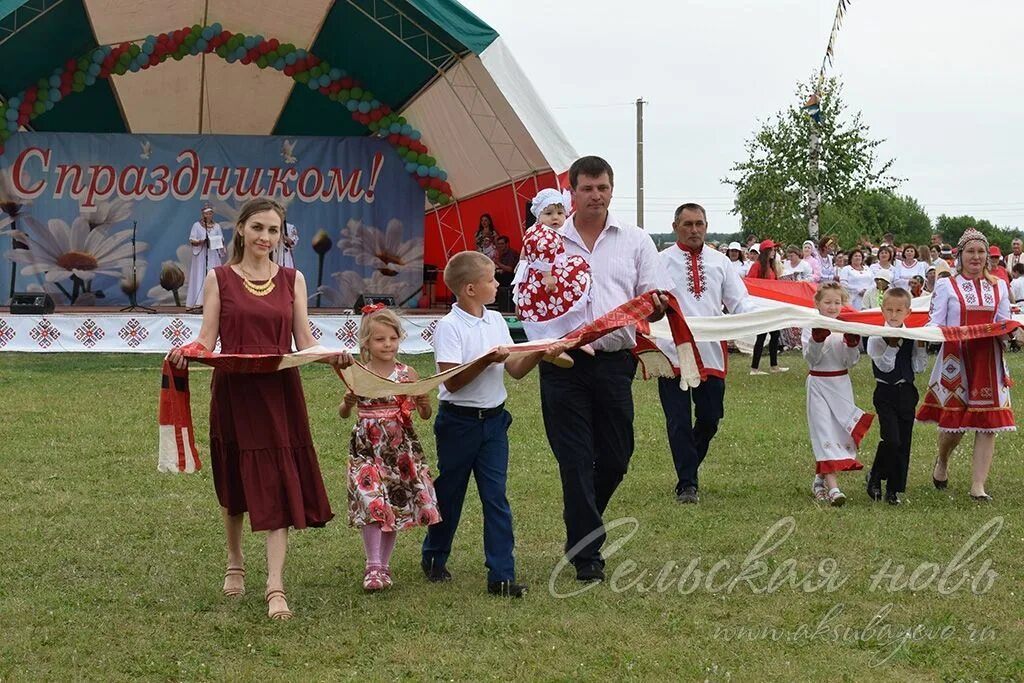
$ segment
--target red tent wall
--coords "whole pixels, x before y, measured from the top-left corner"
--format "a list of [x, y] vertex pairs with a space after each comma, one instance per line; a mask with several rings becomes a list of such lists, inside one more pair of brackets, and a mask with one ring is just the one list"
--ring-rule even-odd
[[[519, 251], [522, 243], [522, 235], [526, 228], [521, 222], [526, 218], [525, 205], [540, 189], [557, 186], [555, 174], [549, 171], [532, 178], [510, 184], [458, 201], [456, 211], [445, 213], [431, 210], [426, 213], [424, 227], [424, 264], [437, 266], [442, 272], [447, 262], [446, 246], [451, 255], [466, 248], [475, 249], [475, 237], [481, 214], [490, 214], [498, 233], [510, 238], [510, 248]], [[456, 232], [447, 229], [442, 236], [439, 220], [441, 215], [448, 226], [461, 224], [466, 245], [459, 240]], [[435, 291], [435, 300], [442, 301], [449, 296], [440, 273]]]

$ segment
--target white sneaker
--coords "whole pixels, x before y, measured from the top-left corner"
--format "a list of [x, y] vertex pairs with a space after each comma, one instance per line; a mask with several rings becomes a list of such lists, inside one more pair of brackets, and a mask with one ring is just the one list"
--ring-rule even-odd
[[781, 373], [788, 372], [790, 368], [786, 367], [776, 366], [775, 367], [771, 367], [770, 370], [773, 373]]
[[758, 369], [752, 369], [749, 374], [753, 376], [760, 375], [767, 375], [768, 373]]
[[828, 495], [828, 489], [824, 478], [820, 475], [816, 475], [813, 481], [811, 490], [813, 495], [817, 501], [821, 501], [823, 502], [827, 501]]
[[846, 498], [839, 488], [832, 488], [827, 494], [830, 505], [834, 507], [842, 507], [846, 501]]

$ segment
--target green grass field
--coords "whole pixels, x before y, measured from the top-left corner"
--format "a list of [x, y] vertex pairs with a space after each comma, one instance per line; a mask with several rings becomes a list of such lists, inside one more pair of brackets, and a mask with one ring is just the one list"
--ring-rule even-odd
[[[521, 602], [486, 596], [479, 503], [471, 490], [451, 563], [453, 583], [428, 585], [417, 567], [422, 530], [400, 535], [393, 565], [397, 586], [387, 594], [363, 594], [361, 537], [344, 522], [344, 467], [350, 424], [335, 417], [342, 386], [323, 365], [302, 371], [312, 425], [336, 519], [324, 529], [292, 533], [285, 579], [295, 620], [271, 623], [261, 596], [265, 572], [262, 536], [245, 533], [248, 595], [236, 601], [222, 598], [223, 534], [210, 472], [176, 476], [156, 473], [156, 413], [160, 358], [152, 355], [36, 355], [0, 353], [0, 681], [97, 680], [579, 679], [909, 681], [1024, 679], [1022, 436], [1001, 435], [989, 487], [994, 504], [974, 504], [967, 496], [969, 454], [962, 447], [953, 460], [948, 491], [934, 491], [929, 475], [935, 447], [935, 428], [917, 429], [905, 506], [869, 503], [860, 472], [840, 476], [850, 502], [842, 509], [819, 508], [808, 491], [814, 468], [804, 419], [804, 363], [792, 353], [782, 357], [793, 370], [784, 376], [748, 377], [743, 359], [735, 357], [727, 388], [726, 416], [702, 471], [702, 504], [684, 507], [673, 502], [674, 478], [655, 384], [636, 381], [636, 450], [630, 472], [610, 505], [609, 581], [580, 593], [569, 571], [552, 578], [564, 542], [558, 474], [541, 423], [536, 373], [509, 385], [512, 414], [510, 496], [515, 517], [520, 577], [532, 590]], [[205, 459], [209, 369], [195, 368], [192, 386], [197, 431]], [[854, 370], [858, 404], [870, 409], [870, 366], [863, 362]], [[432, 429], [420, 422], [419, 433], [434, 464]], [[860, 458], [870, 463], [878, 435], [873, 427]], [[422, 355], [411, 360], [420, 372], [431, 372], [431, 359]], [[1010, 367], [1024, 377], [1024, 360], [1013, 354]]]

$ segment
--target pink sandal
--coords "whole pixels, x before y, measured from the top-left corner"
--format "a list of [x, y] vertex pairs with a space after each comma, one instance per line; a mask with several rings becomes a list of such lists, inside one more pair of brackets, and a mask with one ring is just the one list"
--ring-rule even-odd
[[375, 567], [367, 569], [364, 575], [363, 586], [364, 590], [368, 592], [374, 592], [383, 590], [385, 587], [380, 568], [379, 569]]

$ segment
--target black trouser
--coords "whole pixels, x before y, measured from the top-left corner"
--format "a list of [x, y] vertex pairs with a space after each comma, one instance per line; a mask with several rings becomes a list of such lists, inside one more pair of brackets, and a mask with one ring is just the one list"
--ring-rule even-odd
[[707, 454], [710, 443], [717, 431], [719, 422], [724, 415], [724, 404], [725, 382], [723, 378], [709, 377], [697, 387], [684, 392], [680, 387], [678, 378], [659, 378], [659, 393], [666, 420], [669, 443], [678, 479], [675, 492], [680, 493], [684, 487], [698, 488], [698, 469]]
[[597, 352], [595, 356], [579, 351], [570, 351], [575, 363], [572, 368], [561, 368], [546, 362], [540, 365], [541, 406], [547, 438], [559, 466], [563, 497], [563, 516], [566, 528], [566, 551], [568, 559], [576, 565], [603, 561], [599, 551], [605, 540], [602, 516], [613, 494], [626, 472], [634, 449], [632, 384], [638, 362], [630, 351]]
[[761, 358], [766, 337], [770, 337], [768, 346], [769, 350], [770, 362], [771, 367], [776, 367], [778, 363], [777, 358], [780, 340], [780, 331], [773, 331], [769, 333], [764, 333], [757, 336], [753, 352], [751, 369], [758, 369]]
[[911, 448], [915, 412], [919, 396], [916, 386], [909, 381], [894, 386], [877, 382], [874, 394], [874, 404], [880, 429], [880, 438], [871, 472], [879, 479], [887, 480], [886, 492], [905, 492]]

